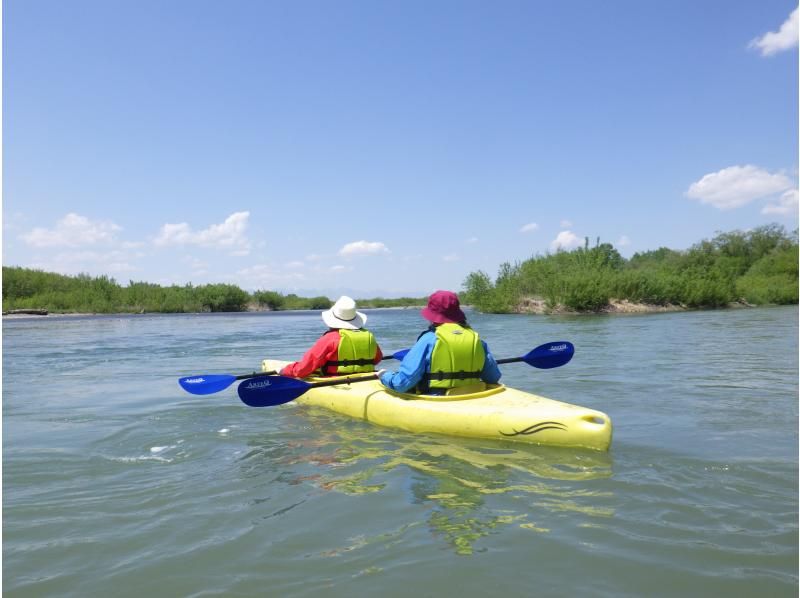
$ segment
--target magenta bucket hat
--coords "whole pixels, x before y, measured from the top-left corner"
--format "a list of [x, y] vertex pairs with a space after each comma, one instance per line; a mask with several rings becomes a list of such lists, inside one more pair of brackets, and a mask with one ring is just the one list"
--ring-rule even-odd
[[437, 291], [429, 297], [427, 307], [421, 310], [421, 315], [426, 319], [436, 324], [451, 323], [461, 323], [466, 320], [466, 316], [460, 308], [459, 300], [457, 295], [449, 291]]

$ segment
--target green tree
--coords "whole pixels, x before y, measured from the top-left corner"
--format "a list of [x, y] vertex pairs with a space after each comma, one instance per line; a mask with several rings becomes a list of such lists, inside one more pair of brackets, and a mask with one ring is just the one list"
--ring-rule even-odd
[[266, 306], [271, 310], [278, 310], [283, 308], [286, 302], [285, 298], [282, 294], [272, 291], [260, 290], [253, 293], [253, 298], [259, 305]]

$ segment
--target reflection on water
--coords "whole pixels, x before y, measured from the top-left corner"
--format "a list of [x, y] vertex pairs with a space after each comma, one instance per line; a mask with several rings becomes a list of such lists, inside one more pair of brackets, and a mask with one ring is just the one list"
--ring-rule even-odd
[[[594, 518], [609, 518], [614, 510], [596, 505], [596, 499], [610, 496], [611, 492], [592, 489], [584, 483], [612, 476], [611, 454], [586, 450], [564, 449], [401, 433], [347, 420], [320, 410], [303, 408], [297, 416], [310, 424], [309, 440], [276, 447], [271, 442], [255, 445], [240, 461], [249, 462], [248, 469], [285, 470], [278, 480], [290, 485], [309, 483], [320, 489], [350, 495], [382, 492], [398, 476], [404, 479], [410, 502], [428, 507], [425, 522], [433, 535], [441, 538], [459, 554], [473, 554], [475, 542], [502, 525], [516, 525], [523, 529], [543, 533], [549, 532], [546, 522], [530, 520], [527, 507], [534, 504], [548, 513], [576, 512]], [[508, 499], [498, 506], [491, 498], [504, 494]], [[358, 546], [369, 539], [353, 539]]]

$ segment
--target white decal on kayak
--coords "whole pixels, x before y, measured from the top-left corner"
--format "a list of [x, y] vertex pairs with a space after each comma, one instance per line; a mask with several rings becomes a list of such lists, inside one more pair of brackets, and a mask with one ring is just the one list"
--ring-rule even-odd
[[567, 345], [566, 344], [563, 344], [559, 345], [554, 345], [549, 347], [549, 351], [556, 352], [558, 352], [563, 351], [567, 349]]
[[192, 378], [184, 380], [184, 383], [188, 384], [192, 384], [205, 382], [205, 379], [201, 377], [197, 377], [199, 378]]

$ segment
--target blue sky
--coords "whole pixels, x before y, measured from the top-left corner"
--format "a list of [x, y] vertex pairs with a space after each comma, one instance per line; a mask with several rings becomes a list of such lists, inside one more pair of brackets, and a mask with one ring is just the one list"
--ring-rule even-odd
[[5, 0], [3, 10], [3, 264], [169, 284], [228, 282], [246, 288], [313, 294], [369, 296], [425, 295], [438, 288], [459, 290], [467, 273], [481, 269], [494, 276], [500, 264], [582, 244], [584, 236], [614, 244], [624, 256], [664, 246], [681, 250], [718, 232], [777, 222], [793, 231], [798, 223], [798, 4], [783, 0], [625, 1], [357, 1]]

